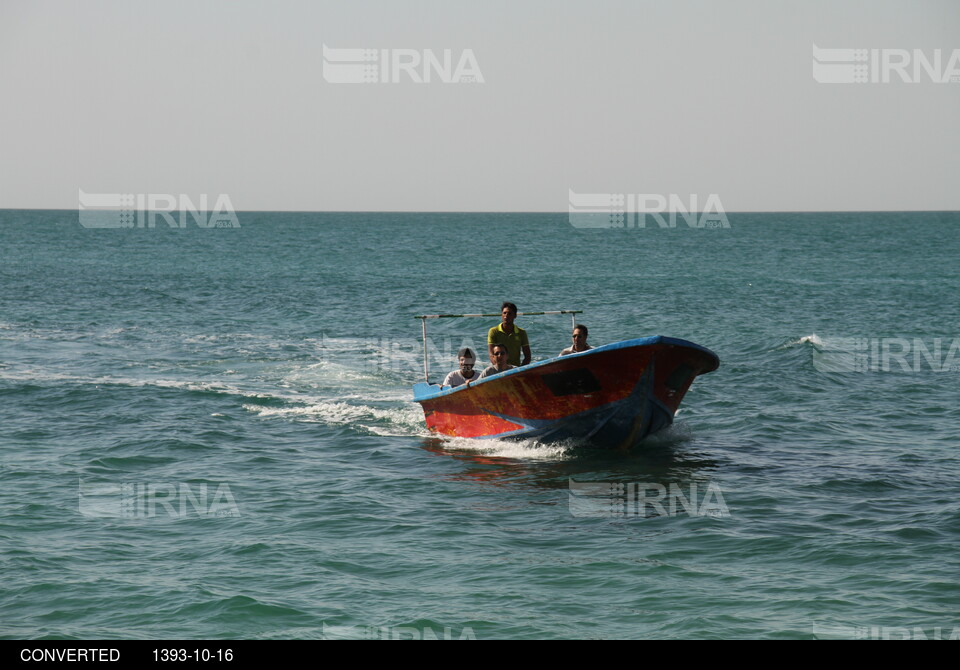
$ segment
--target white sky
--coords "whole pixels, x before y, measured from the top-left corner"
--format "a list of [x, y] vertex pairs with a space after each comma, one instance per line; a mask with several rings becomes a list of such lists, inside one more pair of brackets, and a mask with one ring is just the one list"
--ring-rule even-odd
[[[580, 0], [271, 2], [0, 0], [0, 208], [77, 208], [79, 189], [94, 193], [151, 193], [228, 195], [237, 210], [567, 211], [569, 193], [638, 193], [719, 195], [725, 211], [818, 210], [960, 210], [960, 83], [947, 83], [821, 84], [812, 77], [812, 47], [943, 51], [943, 67], [960, 44], [960, 1], [826, 2]], [[323, 80], [323, 44], [333, 48], [453, 50], [454, 59], [471, 48], [485, 83], [414, 83], [332, 84]]]

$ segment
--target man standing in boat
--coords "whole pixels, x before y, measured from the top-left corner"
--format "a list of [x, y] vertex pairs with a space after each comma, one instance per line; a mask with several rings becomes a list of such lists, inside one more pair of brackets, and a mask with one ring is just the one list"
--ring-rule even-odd
[[[504, 345], [508, 352], [507, 363], [513, 366], [526, 365], [530, 363], [532, 356], [528, 338], [526, 331], [514, 324], [518, 310], [516, 304], [509, 302], [503, 302], [501, 309], [501, 323], [497, 326], [490, 329], [488, 333], [488, 351], [492, 362], [496, 363], [494, 355], [494, 346], [498, 344]], [[523, 359], [521, 363], [521, 350], [523, 355]]]
[[592, 349], [590, 345], [587, 344], [587, 339], [588, 331], [587, 327], [581, 324], [578, 324], [574, 327], [572, 336], [573, 340], [573, 345], [560, 352], [559, 357]]

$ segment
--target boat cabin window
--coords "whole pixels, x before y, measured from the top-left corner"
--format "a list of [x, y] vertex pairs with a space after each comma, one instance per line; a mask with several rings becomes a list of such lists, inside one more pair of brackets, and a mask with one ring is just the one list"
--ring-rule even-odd
[[542, 375], [541, 379], [555, 396], [593, 393], [601, 390], [601, 385], [592, 372], [586, 368], [581, 368], [562, 372]]

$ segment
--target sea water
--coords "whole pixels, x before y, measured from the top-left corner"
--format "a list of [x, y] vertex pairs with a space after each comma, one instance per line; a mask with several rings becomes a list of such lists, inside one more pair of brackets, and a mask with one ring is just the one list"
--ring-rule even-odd
[[[660, 226], [578, 229], [565, 214], [237, 213], [238, 228], [85, 228], [74, 211], [0, 211], [0, 637], [149, 638], [666, 638], [960, 637], [960, 215], [953, 213], [728, 214], [729, 227]], [[585, 451], [571, 445], [438, 438], [427, 432], [410, 386], [424, 377], [419, 313], [497, 313], [504, 299], [527, 311], [579, 309], [593, 345], [657, 334], [689, 339], [718, 353], [721, 368], [695, 380], [672, 427], [628, 453]], [[483, 349], [493, 318], [428, 321], [429, 375], [435, 382], [455, 366], [456, 349], [465, 344]], [[529, 334], [535, 361], [547, 359], [571, 343], [569, 315], [517, 318]]]

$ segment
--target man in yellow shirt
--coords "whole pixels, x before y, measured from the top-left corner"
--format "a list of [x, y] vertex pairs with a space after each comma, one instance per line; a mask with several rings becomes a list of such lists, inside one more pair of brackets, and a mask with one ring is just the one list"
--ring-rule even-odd
[[[488, 333], [488, 352], [493, 363], [493, 347], [497, 344], [501, 344], [507, 347], [509, 354], [507, 363], [517, 366], [530, 364], [532, 356], [528, 338], [526, 331], [514, 324], [518, 310], [515, 304], [510, 302], [503, 302], [501, 309], [501, 323], [497, 326], [490, 329]], [[522, 350], [523, 357], [522, 363], [520, 355]]]

